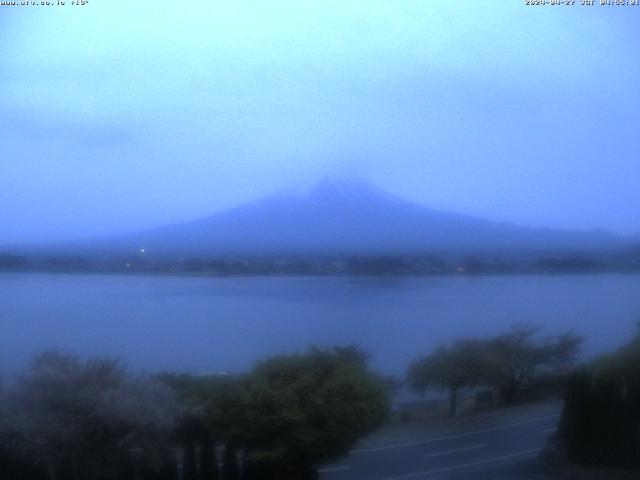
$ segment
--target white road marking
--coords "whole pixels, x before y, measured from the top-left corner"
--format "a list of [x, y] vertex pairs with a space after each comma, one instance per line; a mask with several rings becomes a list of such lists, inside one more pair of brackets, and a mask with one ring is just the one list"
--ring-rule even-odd
[[319, 468], [318, 472], [322, 473], [340, 471], [344, 471], [349, 470], [352, 468], [349, 466], [340, 466], [338, 467], [331, 467], [320, 469]]
[[555, 428], [550, 428], [541, 430], [542, 433], [548, 433], [553, 432], [557, 430], [557, 427], [553, 427]]
[[393, 449], [409, 447], [421, 445], [449, 439], [461, 438], [486, 432], [499, 430], [527, 424], [541, 421], [560, 416], [559, 412], [558, 414], [554, 414], [518, 422], [483, 429], [479, 430], [446, 436], [421, 441], [395, 444], [383, 446], [352, 450], [349, 454], [358, 454], [381, 451]]
[[449, 450], [424, 455], [424, 458], [429, 458], [460, 452], [475, 449], [486, 447], [489, 445], [487, 444], [481, 444], [477, 445]]
[[379, 480], [400, 480], [425, 476], [448, 471], [470, 467], [476, 466], [488, 463], [495, 462], [519, 456], [521, 456], [537, 452], [541, 450], [540, 448], [525, 450], [510, 454], [491, 458], [469, 463], [440, 468], [426, 471], [418, 472], [392, 477], [386, 477]]

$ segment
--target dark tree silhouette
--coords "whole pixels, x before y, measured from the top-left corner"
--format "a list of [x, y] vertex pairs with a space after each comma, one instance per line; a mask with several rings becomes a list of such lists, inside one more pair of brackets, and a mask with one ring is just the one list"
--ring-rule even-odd
[[215, 452], [215, 442], [212, 440], [209, 432], [205, 430], [201, 435], [200, 463], [199, 476], [200, 480], [217, 480], [220, 478], [216, 455]]
[[197, 458], [194, 443], [192, 439], [187, 439], [184, 443], [183, 459], [182, 468], [182, 473], [181, 480], [198, 480], [197, 462]]
[[586, 465], [603, 465], [619, 467], [640, 467], [640, 332], [630, 344], [611, 355], [606, 355], [585, 366], [571, 376], [568, 385], [565, 403], [556, 441], [562, 445], [561, 451], [566, 451], [569, 460]]
[[229, 440], [226, 445], [223, 456], [223, 464], [222, 468], [223, 476], [223, 480], [240, 480], [240, 470], [238, 462], [236, 446], [234, 440]]

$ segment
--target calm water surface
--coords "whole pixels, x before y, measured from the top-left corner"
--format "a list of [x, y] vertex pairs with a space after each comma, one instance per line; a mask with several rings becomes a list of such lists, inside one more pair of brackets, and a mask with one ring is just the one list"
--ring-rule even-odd
[[459, 336], [493, 334], [523, 321], [541, 325], [549, 335], [572, 328], [587, 337], [586, 354], [592, 355], [623, 343], [634, 331], [635, 322], [640, 320], [640, 275], [440, 277], [424, 278], [204, 278], [86, 275], [1, 274], [0, 279], [0, 373], [11, 376], [34, 352], [47, 348], [70, 350], [83, 355], [104, 354], [120, 356], [133, 368], [147, 370], [187, 370], [199, 372], [238, 371], [248, 368], [253, 361], [271, 353], [300, 350], [309, 345], [329, 345], [355, 342], [371, 352], [374, 366], [387, 373], [402, 373], [411, 359], [440, 343]]

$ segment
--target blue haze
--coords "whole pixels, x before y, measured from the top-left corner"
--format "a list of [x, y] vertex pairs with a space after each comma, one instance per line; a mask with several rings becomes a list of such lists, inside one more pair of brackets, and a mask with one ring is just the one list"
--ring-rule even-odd
[[640, 138], [636, 116], [640, 108], [639, 8], [527, 8], [520, 2], [336, 1], [225, 2], [196, 0], [190, 2], [97, 0], [82, 8], [3, 7], [0, 11], [0, 82], [0, 245], [56, 240], [132, 231], [199, 218], [294, 184], [327, 174], [365, 177], [394, 194], [437, 209], [534, 226], [577, 229], [603, 228], [626, 234], [640, 232]]

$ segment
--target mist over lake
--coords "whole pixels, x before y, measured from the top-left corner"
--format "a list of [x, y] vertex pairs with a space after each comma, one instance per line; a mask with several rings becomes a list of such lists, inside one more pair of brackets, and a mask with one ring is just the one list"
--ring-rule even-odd
[[149, 371], [236, 372], [247, 370], [255, 360], [276, 353], [305, 349], [309, 345], [328, 346], [355, 342], [372, 354], [372, 365], [382, 372], [402, 375], [411, 359], [439, 344], [463, 336], [484, 336], [496, 333], [522, 322], [543, 326], [542, 335], [556, 335], [571, 328], [586, 337], [583, 356], [588, 357], [619, 346], [634, 332], [635, 322], [640, 319], [640, 276], [616, 274], [597, 275], [428, 277], [424, 278], [302, 277], [239, 277], [215, 278], [105, 275], [0, 274], [0, 314], [4, 326], [0, 341], [0, 369], [5, 378], [24, 366], [31, 354], [46, 348], [69, 350], [85, 356], [106, 355], [121, 357], [132, 369]]

